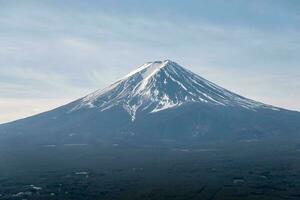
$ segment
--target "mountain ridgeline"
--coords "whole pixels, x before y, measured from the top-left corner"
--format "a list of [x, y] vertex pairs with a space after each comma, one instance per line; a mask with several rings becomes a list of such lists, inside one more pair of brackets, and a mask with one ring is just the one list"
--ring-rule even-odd
[[300, 135], [300, 113], [264, 104], [241, 96], [227, 90], [207, 80], [169, 60], [146, 63], [137, 69], [106, 88], [95, 92], [68, 104], [50, 111], [9, 123], [0, 125], [0, 142], [29, 144], [88, 143], [96, 143], [106, 141], [131, 141], [139, 143], [154, 141], [164, 141], [168, 140], [181, 141], [190, 141], [194, 142], [212, 140], [248, 140], [272, 137], [291, 137]]

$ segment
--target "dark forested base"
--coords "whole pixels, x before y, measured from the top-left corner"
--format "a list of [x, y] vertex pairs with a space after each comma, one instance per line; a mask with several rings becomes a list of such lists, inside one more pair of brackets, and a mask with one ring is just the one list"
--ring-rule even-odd
[[91, 199], [142, 200], [153, 199], [196, 199], [211, 200], [226, 199], [230, 200], [241, 199], [300, 199], [300, 175], [300, 140], [284, 140], [279, 141], [271, 140], [247, 140], [231, 143], [196, 144], [192, 145], [178, 144], [168, 144], [157, 146], [127, 146], [120, 144], [92, 145], [74, 144], [22, 147], [8, 148], [2, 147], [0, 153], [0, 199], [64, 199], [68, 200]]

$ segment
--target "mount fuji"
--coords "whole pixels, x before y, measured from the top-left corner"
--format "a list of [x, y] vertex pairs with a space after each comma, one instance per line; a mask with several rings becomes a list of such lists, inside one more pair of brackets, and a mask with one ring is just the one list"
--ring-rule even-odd
[[97, 91], [68, 104], [47, 112], [9, 123], [0, 125], [0, 142], [10, 143], [35, 144], [80, 143], [94, 143], [108, 140], [131, 141], [184, 140], [188, 141], [256, 139], [266, 137], [283, 137], [300, 134], [300, 113], [272, 106], [249, 99], [229, 91], [207, 80], [169, 60], [146, 63], [134, 71], [102, 90]]

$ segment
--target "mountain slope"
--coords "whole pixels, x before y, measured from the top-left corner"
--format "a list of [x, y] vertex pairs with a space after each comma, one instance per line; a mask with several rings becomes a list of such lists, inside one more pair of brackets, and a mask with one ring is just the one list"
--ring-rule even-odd
[[164, 139], [173, 140], [183, 139], [195, 141], [209, 139], [249, 139], [271, 136], [286, 136], [290, 134], [300, 134], [300, 113], [286, 110], [248, 99], [222, 88], [169, 60], [146, 63], [136, 70], [104, 89], [95, 92], [71, 103], [48, 112], [0, 126], [0, 140], [9, 143], [21, 142], [31, 144], [68, 143], [81, 143], [100, 142], [106, 140], [115, 140], [124, 141], [129, 140], [140, 141], [160, 140]]

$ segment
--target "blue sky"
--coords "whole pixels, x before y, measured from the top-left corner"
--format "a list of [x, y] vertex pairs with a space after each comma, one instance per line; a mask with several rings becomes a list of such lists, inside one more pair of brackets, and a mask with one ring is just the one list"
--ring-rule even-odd
[[250, 98], [274, 105], [296, 110], [300, 110], [300, 2], [295, 0], [242, 0], [183, 1], [179, 0], [111, 0], [107, 1], [99, 0], [80, 1], [74, 0], [15, 1], [0, 0], [0, 123], [32, 115], [61, 105], [105, 86], [146, 62], [156, 60], [169, 59], [230, 90]]

